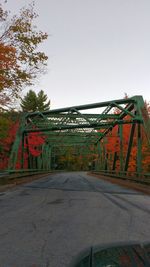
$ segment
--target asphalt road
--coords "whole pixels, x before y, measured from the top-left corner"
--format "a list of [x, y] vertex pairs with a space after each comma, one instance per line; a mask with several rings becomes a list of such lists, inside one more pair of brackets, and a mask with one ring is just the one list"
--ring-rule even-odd
[[91, 245], [103, 244], [115, 242], [130, 241], [138, 241], [136, 242], [150, 241], [150, 197], [139, 192], [129, 190], [113, 184], [89, 176], [83, 172], [70, 172], [66, 173], [60, 173], [48, 176], [28, 184], [20, 186], [4, 193], [0, 193], [0, 267], [67, 267], [71, 260], [82, 250]]

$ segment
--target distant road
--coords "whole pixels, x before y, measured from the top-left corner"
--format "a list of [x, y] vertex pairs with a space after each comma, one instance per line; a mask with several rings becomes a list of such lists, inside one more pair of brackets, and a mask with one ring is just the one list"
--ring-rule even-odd
[[124, 241], [150, 241], [150, 197], [139, 192], [126, 189], [121, 187], [88, 175], [84, 172], [70, 172], [66, 173], [59, 173], [54, 175], [50, 175], [29, 184], [23, 185], [4, 193], [0, 193], [0, 267], [67, 267], [73, 257], [77, 255], [81, 250], [92, 245]]

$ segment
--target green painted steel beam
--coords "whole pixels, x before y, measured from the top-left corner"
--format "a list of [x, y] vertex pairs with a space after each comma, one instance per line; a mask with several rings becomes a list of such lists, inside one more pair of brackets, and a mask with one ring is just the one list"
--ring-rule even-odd
[[145, 103], [142, 96], [134, 96], [133, 98], [136, 102], [136, 110], [140, 117], [142, 118], [144, 127], [145, 129], [145, 134], [146, 134], [149, 146], [150, 146], [150, 118], [147, 110], [145, 106]]
[[55, 131], [59, 130], [74, 129], [82, 129], [80, 128], [89, 129], [93, 129], [105, 128], [114, 127], [114, 125], [119, 124], [128, 124], [139, 123], [143, 123], [141, 122], [143, 121], [138, 118], [134, 118], [136, 119], [126, 120], [118, 120], [114, 122], [98, 123], [93, 123], [89, 125], [90, 124], [85, 124], [77, 125], [79, 124], [67, 125], [59, 125], [53, 126], [49, 128], [30, 129], [25, 129], [24, 131], [25, 133], [32, 132], [38, 132]]
[[135, 130], [135, 126], [137, 125], [133, 124], [131, 128], [129, 140], [127, 152], [126, 157], [124, 169], [124, 171], [127, 171], [128, 169], [129, 162], [132, 146], [133, 142], [133, 138]]
[[[44, 115], [49, 115], [47, 114], [56, 113], [54, 114], [58, 113], [67, 112], [73, 109], [80, 110], [87, 110], [96, 108], [105, 107], [112, 104], [113, 105], [114, 103], [119, 104], [124, 104], [133, 103], [133, 104], [135, 103], [135, 99], [133, 98], [129, 98], [127, 99], [113, 100], [111, 101], [101, 102], [90, 104], [83, 105], [70, 107], [63, 108], [57, 109], [52, 110], [43, 112]], [[37, 112], [32, 112], [34, 113], [29, 113], [30, 118], [32, 116], [35, 116], [39, 113]]]

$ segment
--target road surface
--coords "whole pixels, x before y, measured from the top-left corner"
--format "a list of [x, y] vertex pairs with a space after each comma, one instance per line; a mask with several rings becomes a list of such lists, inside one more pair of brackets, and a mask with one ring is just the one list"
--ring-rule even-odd
[[58, 173], [54, 175], [50, 175], [31, 183], [20, 186], [4, 193], [0, 193], [0, 267], [67, 267], [71, 260], [82, 250], [89, 246], [93, 245], [124, 241], [150, 241], [150, 197], [142, 193], [127, 189], [96, 178], [88, 175], [84, 172], [70, 172], [66, 173]]

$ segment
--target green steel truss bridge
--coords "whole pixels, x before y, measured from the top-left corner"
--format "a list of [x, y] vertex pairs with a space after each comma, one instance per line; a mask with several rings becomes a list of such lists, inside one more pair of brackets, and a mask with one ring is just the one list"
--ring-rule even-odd
[[[129, 166], [131, 162], [131, 156], [133, 144], [136, 146], [136, 162], [135, 171], [138, 175], [143, 172], [142, 159], [143, 132], [146, 137], [147, 143], [147, 150], [149, 150], [150, 142], [150, 120], [148, 112], [145, 106], [144, 101], [142, 96], [135, 96], [130, 98], [96, 103], [84, 105], [63, 108], [42, 112], [27, 113], [23, 114], [12, 150], [9, 162], [9, 170], [15, 170], [18, 162], [21, 170], [50, 170], [53, 168], [58, 167], [59, 158], [63, 157], [70, 151], [76, 159], [80, 156], [84, 157], [87, 165], [87, 170], [92, 163], [92, 169], [107, 172], [118, 172], [118, 167], [120, 173], [127, 174]], [[113, 137], [114, 129], [116, 129], [119, 146], [118, 150], [107, 151], [108, 140]], [[128, 137], [126, 141], [126, 152], [124, 149], [124, 128], [126, 124], [130, 125]], [[44, 141], [29, 146], [30, 138], [33, 136]], [[30, 146], [39, 153], [35, 154], [31, 151]]]

